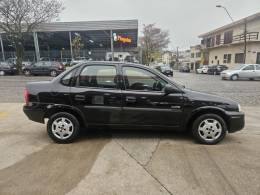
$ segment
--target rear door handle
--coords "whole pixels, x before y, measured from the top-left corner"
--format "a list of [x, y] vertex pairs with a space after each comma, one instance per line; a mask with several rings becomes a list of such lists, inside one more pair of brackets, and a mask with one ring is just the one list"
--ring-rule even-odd
[[85, 99], [85, 95], [75, 95], [74, 99], [78, 101], [84, 101]]
[[131, 96], [127, 96], [126, 98], [126, 102], [133, 103], [137, 102], [136, 101], [136, 97]]

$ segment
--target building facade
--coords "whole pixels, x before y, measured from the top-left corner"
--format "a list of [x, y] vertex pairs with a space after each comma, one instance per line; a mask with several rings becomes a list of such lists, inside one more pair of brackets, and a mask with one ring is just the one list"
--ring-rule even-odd
[[203, 60], [208, 61], [208, 64], [223, 64], [232, 67], [238, 64], [245, 63], [249, 64], [252, 63], [256, 63], [260, 64], [260, 35], [259, 37], [260, 29], [260, 13], [258, 13], [253, 15], [234, 22], [224, 26], [198, 36], [202, 39], [201, 43], [201, 47], [203, 51], [203, 55], [207, 57]]
[[201, 45], [194, 45], [196, 46], [191, 46], [190, 49], [190, 66], [191, 70], [195, 71], [195, 70], [199, 68], [200, 65], [204, 63], [203, 58], [203, 53], [201, 47]]
[[[24, 35], [24, 60], [37, 61], [43, 58], [46, 59], [56, 60], [65, 59], [73, 59], [77, 57], [81, 57], [90, 58], [94, 60], [106, 60], [109, 52], [115, 53], [118, 52], [119, 54], [114, 56], [123, 56], [128, 53], [132, 55], [137, 55], [138, 53], [137, 49], [138, 35], [138, 20], [113, 20], [111, 21], [93, 21], [71, 22], [61, 22], [47, 23], [39, 25], [35, 31]], [[1, 60], [4, 60], [15, 57], [15, 47], [10, 36], [0, 31], [0, 42], [1, 46], [0, 55]]]

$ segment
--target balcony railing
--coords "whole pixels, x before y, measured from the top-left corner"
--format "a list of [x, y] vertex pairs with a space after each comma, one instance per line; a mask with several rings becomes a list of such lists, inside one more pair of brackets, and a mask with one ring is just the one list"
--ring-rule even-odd
[[[216, 47], [224, 45], [233, 44], [244, 42], [244, 34], [239, 34], [241, 35], [234, 35], [232, 38], [232, 40], [226, 40], [226, 41], [223, 39], [215, 40], [217, 39], [212, 39], [210, 42], [206, 40], [202, 40], [202, 46], [205, 48], [209, 48]], [[259, 39], [259, 32], [248, 32], [246, 35], [246, 39], [248, 42], [253, 41], [258, 41]]]

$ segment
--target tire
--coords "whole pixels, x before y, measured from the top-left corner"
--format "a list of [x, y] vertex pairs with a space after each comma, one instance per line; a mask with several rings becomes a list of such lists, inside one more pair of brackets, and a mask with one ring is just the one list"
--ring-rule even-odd
[[236, 74], [234, 75], [232, 75], [231, 78], [232, 81], [238, 80], [238, 75]]
[[198, 142], [202, 144], [213, 145], [218, 143], [222, 140], [223, 140], [226, 135], [227, 127], [226, 123], [223, 119], [223, 118], [218, 115], [214, 114], [205, 114], [200, 116], [194, 121], [194, 122], [192, 126], [192, 133], [194, 137]]
[[51, 70], [50, 75], [52, 77], [56, 77], [57, 75], [57, 71], [55, 70]]
[[24, 70], [24, 75], [27, 76], [31, 76], [31, 71], [29, 70]]
[[5, 72], [4, 71], [0, 71], [0, 76], [4, 76], [5, 74]]
[[[80, 131], [80, 127], [79, 122], [75, 116], [71, 114], [64, 112], [60, 112], [51, 116], [47, 124], [47, 132], [49, 136], [54, 142], [64, 144], [73, 142], [78, 136]], [[67, 128], [66, 126], [67, 124]]]

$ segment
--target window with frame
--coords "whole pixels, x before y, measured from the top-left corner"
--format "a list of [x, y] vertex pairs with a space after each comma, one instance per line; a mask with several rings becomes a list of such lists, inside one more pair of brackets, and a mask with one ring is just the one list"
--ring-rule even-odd
[[216, 35], [216, 45], [220, 45], [221, 39], [221, 34], [217, 34], [219, 35]]
[[223, 63], [231, 63], [231, 59], [232, 55], [230, 54], [224, 54]]
[[126, 90], [148, 91], [162, 91], [165, 86], [167, 83], [156, 75], [151, 72], [140, 68], [132, 67], [123, 67], [123, 73], [125, 86]]
[[243, 67], [243, 71], [251, 70], [255, 70], [255, 69], [254, 65], [250, 65], [246, 66], [244, 69]]
[[232, 31], [228, 31], [224, 33], [224, 44], [228, 44], [232, 43], [233, 39], [233, 31], [231, 30]]
[[255, 65], [256, 69], [256, 70], [260, 70], [260, 65]]
[[197, 52], [196, 55], [197, 58], [201, 57], [201, 52]]
[[84, 68], [80, 74], [78, 84], [79, 82], [79, 86], [84, 87], [106, 88], [116, 88], [117, 86], [117, 75], [115, 66], [99, 65], [91, 65], [84, 67]]
[[244, 63], [244, 53], [236, 53], [235, 56], [235, 63]]
[[191, 53], [191, 58], [194, 58], [194, 53]]

